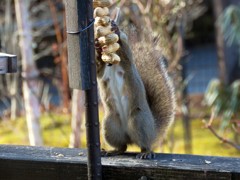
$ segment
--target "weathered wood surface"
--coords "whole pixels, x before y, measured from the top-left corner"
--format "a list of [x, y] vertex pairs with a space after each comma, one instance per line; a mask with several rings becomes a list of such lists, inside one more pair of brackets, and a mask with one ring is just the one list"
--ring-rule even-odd
[[17, 56], [15, 55], [8, 54], [4, 53], [0, 53], [0, 74], [12, 73], [17, 72]]
[[[135, 153], [129, 153], [123, 156], [109, 157], [102, 158], [103, 172], [103, 179], [110, 180], [135, 180], [145, 177], [149, 179], [215, 179], [219, 180], [224, 179], [232, 179], [236, 180], [240, 179], [240, 158], [230, 158], [207, 156], [181, 155], [173, 154], [157, 154], [156, 160], [143, 160], [135, 159]], [[20, 146], [0, 145], [0, 180], [68, 180], [87, 179], [87, 163], [86, 150], [78, 149], [59, 148], [41, 147]]]
[[[67, 29], [68, 35], [67, 33], [68, 54], [69, 84], [71, 88], [86, 90], [91, 88], [91, 84], [90, 69], [91, 63], [89, 51], [89, 45], [88, 41], [89, 35], [89, 31], [85, 30], [86, 31], [80, 32], [80, 31], [85, 28], [89, 25], [85, 18], [89, 9], [84, 6], [87, 4], [80, 1], [73, 0], [69, 0], [65, 2], [66, 12], [66, 17]], [[79, 33], [73, 33], [77, 31]], [[89, 61], [83, 61], [87, 59]]]

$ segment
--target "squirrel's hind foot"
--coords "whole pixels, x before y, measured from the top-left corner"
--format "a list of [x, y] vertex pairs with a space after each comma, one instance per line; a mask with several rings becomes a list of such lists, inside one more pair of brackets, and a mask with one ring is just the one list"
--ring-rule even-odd
[[113, 151], [107, 151], [104, 149], [102, 149], [101, 154], [102, 157], [115, 156], [119, 155], [123, 155], [125, 153], [126, 149], [125, 145], [124, 148], [112, 150]]
[[153, 152], [143, 152], [136, 155], [137, 160], [138, 159], [146, 159], [150, 160], [151, 159], [155, 159], [155, 153]]

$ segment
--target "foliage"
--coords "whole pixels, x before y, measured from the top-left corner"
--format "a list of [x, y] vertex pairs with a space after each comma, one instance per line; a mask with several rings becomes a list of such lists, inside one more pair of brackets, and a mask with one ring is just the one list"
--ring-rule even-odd
[[160, 47], [163, 54], [169, 61], [169, 63], [174, 63], [176, 69], [178, 65], [177, 61], [184, 55], [181, 51], [181, 44], [178, 43], [179, 37], [185, 34], [191, 27], [191, 23], [205, 12], [205, 7], [201, 4], [203, 0], [198, 0], [194, 1], [190, 0], [171, 0], [173, 1], [165, 0], [149, 0], [145, 1], [141, 0], [136, 0], [132, 1], [127, 1], [119, 2], [118, 5], [120, 6], [124, 16], [122, 24], [125, 26], [132, 24], [136, 27], [136, 32], [142, 31], [142, 29], [147, 29], [148, 33], [153, 33], [155, 37], [160, 37], [158, 46]]
[[[239, 139], [238, 137], [240, 133], [239, 126], [240, 128], [240, 80], [235, 80], [231, 85], [225, 84], [219, 80], [215, 79], [210, 82], [207, 90], [205, 94], [205, 101], [208, 106], [211, 107], [215, 114], [216, 115], [221, 116], [220, 129], [221, 131], [229, 129], [234, 132], [236, 138], [235, 139], [236, 143], [239, 143]], [[217, 23], [219, 24], [224, 34], [224, 38], [225, 38], [229, 46], [235, 44], [240, 45], [240, 22], [239, 18], [240, 14], [240, 6], [231, 5], [227, 7], [219, 18]]]
[[230, 5], [232, 6], [227, 7], [223, 13], [220, 17], [218, 21], [218, 22], [220, 25], [222, 30], [223, 30], [225, 38], [227, 41], [229, 45], [231, 45], [235, 43], [239, 45], [240, 45], [240, 18], [239, 20], [240, 14], [240, 6]]
[[[29, 11], [31, 16], [29, 23], [31, 23], [33, 28], [32, 33], [33, 40], [32, 45], [34, 53], [34, 59], [38, 68], [40, 68], [40, 78], [35, 79], [38, 83], [39, 91], [38, 95], [40, 103], [41, 103], [45, 109], [49, 104], [52, 97], [50, 97], [50, 92], [53, 86], [57, 87], [62, 85], [61, 76], [61, 69], [55, 66], [60, 65], [61, 59], [58, 58], [63, 50], [62, 50], [66, 43], [64, 38], [62, 38], [62, 42], [58, 43], [55, 30], [55, 24], [59, 24], [60, 31], [63, 32], [64, 10], [62, 1], [51, 1], [45, 0], [41, 1], [37, 0], [31, 0]], [[19, 114], [23, 106], [22, 92], [21, 84], [23, 79], [21, 76], [21, 57], [19, 45], [19, 41], [14, 8], [14, 0], [5, 0], [0, 2], [0, 51], [12, 54], [17, 54], [19, 62], [18, 64], [19, 68], [17, 74], [4, 75], [0, 75], [0, 109], [4, 105], [4, 109], [7, 109], [4, 114], [10, 114], [9, 106], [13, 104], [14, 100], [17, 101], [15, 106], [17, 109]], [[50, 4], [55, 7], [56, 12], [49, 11]], [[53, 17], [54, 12], [58, 18], [54, 22]], [[53, 104], [58, 104], [59, 101], [54, 101]], [[11, 115], [13, 118], [13, 107], [12, 109]]]
[[215, 79], [210, 82], [205, 94], [205, 101], [208, 106], [211, 107], [216, 115], [222, 116], [221, 126], [221, 130], [225, 129], [232, 123], [231, 120], [236, 119], [240, 119], [240, 113], [239, 115], [240, 109], [240, 80], [235, 81], [229, 86], [224, 85], [220, 80], [216, 79]]

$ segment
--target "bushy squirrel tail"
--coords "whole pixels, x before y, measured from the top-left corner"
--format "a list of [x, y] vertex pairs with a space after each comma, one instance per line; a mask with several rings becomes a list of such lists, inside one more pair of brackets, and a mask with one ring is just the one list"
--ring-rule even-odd
[[172, 81], [169, 76], [167, 72], [166, 65], [165, 67], [164, 61], [166, 61], [160, 51], [156, 50], [156, 43], [153, 39], [148, 37], [141, 40], [137, 42], [131, 43], [131, 38], [129, 38], [129, 43], [131, 44], [134, 58], [133, 58], [138, 71], [141, 77], [145, 87], [148, 102], [151, 110], [155, 119], [157, 129], [157, 133], [161, 136], [163, 136], [173, 121], [174, 120], [176, 104], [175, 100], [174, 87]]

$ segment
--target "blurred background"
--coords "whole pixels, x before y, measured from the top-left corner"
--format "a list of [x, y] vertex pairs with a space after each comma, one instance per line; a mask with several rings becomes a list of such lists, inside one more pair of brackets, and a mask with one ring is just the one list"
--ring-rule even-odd
[[[240, 33], [240, 4], [238, 0], [134, 0], [130, 1], [124, 0], [113, 0], [112, 10], [118, 6], [121, 10], [121, 17], [120, 26], [130, 37], [131, 43], [142, 41], [147, 37], [151, 36], [152, 41], [144, 41], [150, 48], [159, 49], [167, 60], [168, 71], [172, 78], [175, 86], [178, 105], [176, 115], [176, 121], [170, 129], [167, 137], [156, 145], [156, 152], [228, 156], [240, 156], [240, 61], [239, 57]], [[84, 105], [84, 93], [79, 90], [71, 90], [69, 87], [67, 65], [67, 50], [64, 0], [32, 0], [28, 1], [18, 0], [1, 0], [0, 5], [0, 52], [18, 55], [18, 73], [12, 74], [0, 75], [0, 144], [9, 144], [66, 147], [75, 147], [86, 148]], [[135, 146], [130, 146], [128, 151], [139, 151]], [[100, 103], [100, 121], [103, 116], [103, 111]], [[107, 149], [111, 148], [102, 141], [102, 147]]]

